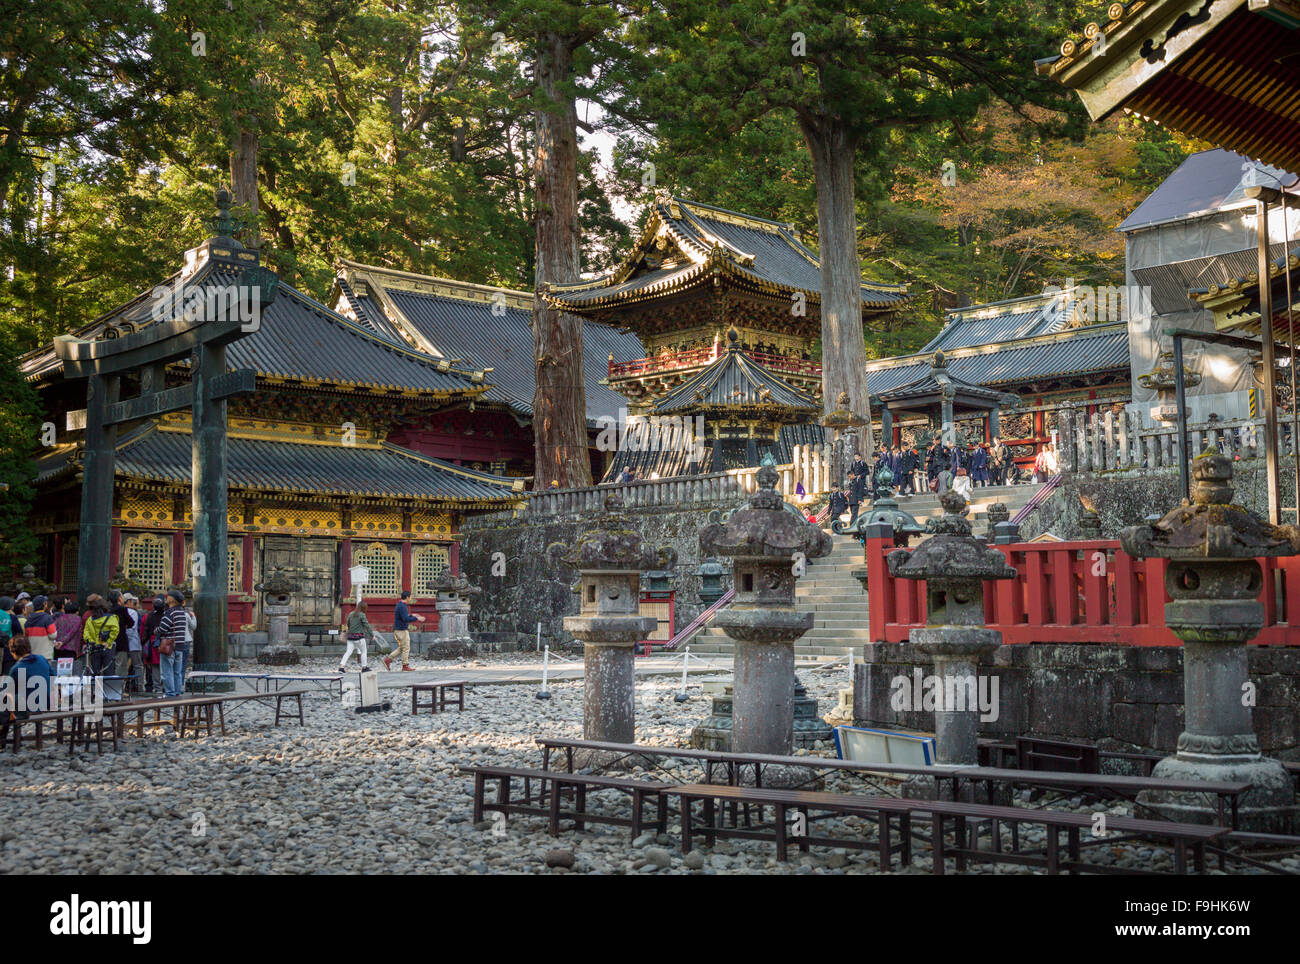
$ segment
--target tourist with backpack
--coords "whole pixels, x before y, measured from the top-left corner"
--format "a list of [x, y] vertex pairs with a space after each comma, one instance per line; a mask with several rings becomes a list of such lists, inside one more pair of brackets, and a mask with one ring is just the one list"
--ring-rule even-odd
[[110, 612], [107, 601], [100, 594], [93, 594], [87, 598], [88, 614], [83, 630], [83, 651], [85, 655], [87, 673], [92, 676], [107, 676], [114, 666], [116, 644], [121, 631], [117, 617]]

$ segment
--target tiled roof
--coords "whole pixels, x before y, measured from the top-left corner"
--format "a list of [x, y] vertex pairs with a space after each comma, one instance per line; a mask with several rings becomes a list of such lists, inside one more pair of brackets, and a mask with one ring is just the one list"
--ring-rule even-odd
[[[485, 379], [491, 385], [483, 400], [501, 402], [522, 416], [531, 416], [535, 386], [534, 342], [532, 329], [531, 295], [521, 292], [488, 288], [345, 262], [339, 281], [339, 295], [366, 325], [397, 338], [418, 338], [443, 358], [458, 358], [475, 368], [491, 368]], [[617, 362], [644, 357], [642, 342], [631, 332], [587, 320], [583, 325], [584, 369], [588, 421], [617, 414], [627, 403], [626, 399], [600, 383], [607, 373], [610, 353]], [[391, 318], [383, 303], [387, 302], [400, 317]], [[353, 289], [364, 278], [366, 294]]]
[[[514, 501], [520, 497], [513, 490], [514, 480], [477, 472], [389, 444], [373, 447], [274, 441], [233, 437], [227, 441], [227, 485], [236, 488], [343, 496], [402, 498], [467, 503]], [[168, 483], [189, 483], [191, 476], [191, 436], [187, 433], [149, 427], [124, 440], [117, 451], [116, 472], [120, 477]]]
[[751, 359], [739, 348], [731, 347], [709, 366], [669, 392], [652, 407], [655, 414], [679, 413], [704, 408], [780, 408], [804, 411], [819, 411], [821, 406], [809, 395], [791, 386], [775, 373]]
[[[904, 400], [942, 392], [943, 387], [936, 378], [933, 368], [912, 381], [891, 389], [880, 392], [878, 397], [884, 400]], [[994, 401], [1000, 400], [1004, 393], [965, 381], [959, 378], [951, 377], [945, 381], [959, 394], [983, 400]]]
[[[656, 200], [641, 238], [630, 257], [616, 271], [594, 281], [550, 286], [548, 297], [553, 303], [581, 311], [622, 302], [635, 301], [717, 276], [726, 276], [745, 286], [770, 293], [785, 294], [802, 291], [812, 303], [820, 302], [821, 282], [818, 258], [796, 236], [792, 226], [666, 195]], [[908, 301], [906, 286], [864, 281], [861, 287], [864, 308], [880, 311], [898, 308]], [[687, 262], [656, 266], [651, 250], [657, 239], [673, 241]]]
[[1068, 291], [1027, 296], [995, 303], [972, 306], [951, 312], [946, 316], [947, 324], [921, 351], [947, 350], [983, 345], [1056, 332], [1069, 327], [1075, 316], [1075, 304]]
[[1295, 184], [1295, 176], [1276, 168], [1256, 163], [1240, 154], [1219, 148], [1190, 155], [1119, 225], [1118, 230], [1126, 232], [1158, 224], [1213, 212], [1225, 206], [1248, 200], [1244, 192], [1251, 183], [1274, 187]]
[[[274, 301], [262, 314], [259, 328], [228, 345], [227, 362], [233, 368], [253, 368], [260, 376], [411, 393], [477, 396], [484, 392], [486, 384], [456, 366], [440, 365], [439, 360], [337, 313], [281, 281]], [[153, 298], [151, 291], [108, 313], [74, 334], [84, 339], [94, 339], [110, 328], [143, 328], [152, 323]], [[231, 266], [209, 261], [184, 282], [184, 292], [239, 283], [239, 276]], [[52, 347], [33, 352], [22, 360], [22, 370], [30, 380], [56, 375], [61, 367]], [[164, 282], [170, 288], [178, 276]]]
[[[982, 348], [957, 349], [946, 353], [948, 372], [954, 377], [970, 384], [992, 387], [1010, 387], [1047, 378], [1111, 372], [1127, 373], [1129, 366], [1129, 347], [1127, 327], [1123, 322], [1081, 327], [1054, 334], [1010, 341]], [[918, 354], [888, 359], [874, 360], [868, 363], [868, 391], [875, 396], [924, 377], [930, 368], [931, 354]]]

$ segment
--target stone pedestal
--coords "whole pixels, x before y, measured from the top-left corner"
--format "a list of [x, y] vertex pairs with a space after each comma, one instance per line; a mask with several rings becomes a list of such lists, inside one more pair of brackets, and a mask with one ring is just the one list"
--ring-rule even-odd
[[[1292, 556], [1300, 550], [1300, 531], [1292, 526], [1270, 526], [1232, 502], [1232, 461], [1210, 450], [1194, 460], [1192, 498], [1152, 524], [1126, 528], [1121, 534], [1123, 549], [1136, 558], [1162, 557], [1169, 560], [1164, 585], [1172, 599], [1165, 607], [1166, 624], [1184, 642], [1185, 731], [1179, 736], [1176, 754], [1159, 762], [1152, 775], [1171, 779], [1248, 782], [1254, 785], [1240, 800], [1239, 819], [1243, 831], [1292, 833], [1296, 827], [1297, 809], [1292, 778], [1278, 761], [1262, 756], [1253, 727], [1246, 645], [1264, 626], [1264, 610], [1258, 598], [1265, 583], [1258, 557]], [[1215, 801], [1203, 794], [1155, 790], [1142, 793], [1138, 800], [1174, 820], [1199, 823], [1217, 823]]]
[[[926, 626], [912, 631], [910, 638], [920, 651], [934, 658], [936, 763], [969, 767], [978, 764], [979, 687], [979, 657], [992, 653], [1001, 644], [1001, 634], [984, 626], [984, 581], [1016, 577], [1016, 571], [1007, 564], [1004, 556], [973, 537], [970, 524], [963, 516], [967, 507], [962, 496], [950, 491], [940, 498], [945, 513], [934, 526], [936, 534], [914, 551], [895, 550], [886, 558], [892, 576], [926, 580], [927, 609]], [[904, 795], [917, 797], [934, 797], [936, 788], [933, 779], [918, 776], [905, 782]]]
[[[659, 549], [646, 545], [621, 512], [622, 500], [612, 495], [605, 501], [605, 512], [595, 528], [584, 533], [569, 553], [559, 558], [579, 570], [580, 614], [564, 618], [564, 629], [584, 644], [584, 740], [635, 743], [635, 643], [649, 636], [657, 624], [655, 617], [639, 615], [641, 572], [652, 569], [664, 572], [675, 564], [676, 554], [671, 548]], [[551, 547], [552, 558], [566, 548], [557, 544]], [[604, 760], [586, 760], [587, 765]]]
[[259, 663], [265, 665], [292, 665], [301, 662], [299, 653], [289, 642], [289, 617], [292, 610], [292, 595], [299, 591], [299, 586], [284, 570], [277, 567], [263, 582], [256, 585], [255, 590], [263, 593], [263, 611], [268, 620], [268, 632], [267, 647], [256, 657]]
[[481, 592], [480, 588], [471, 584], [465, 576], [447, 571], [427, 583], [426, 588], [436, 593], [435, 607], [439, 615], [435, 640], [426, 650], [426, 659], [462, 658], [474, 655], [474, 640], [469, 630], [469, 616], [471, 609], [471, 597]]
[[735, 641], [732, 751], [786, 756], [792, 753], [795, 710], [794, 642], [813, 626], [814, 614], [794, 610], [794, 586], [809, 560], [828, 554], [831, 545], [829, 536], [799, 516], [784, 510], [781, 496], [774, 491], [778, 476], [771, 466], [764, 466], [756, 476], [759, 489], [748, 506], [734, 513], [726, 522], [707, 526], [699, 535], [702, 554], [733, 557], [733, 582], [735, 597], [732, 607], [717, 614], [713, 622]]
[[[727, 752], [732, 749], [734, 686], [728, 685], [722, 695], [713, 697], [709, 716], [691, 731], [691, 747]], [[832, 740], [833, 729], [820, 718], [817, 699], [810, 697], [796, 676], [794, 691], [791, 742], [793, 749], [814, 749], [817, 743]]]

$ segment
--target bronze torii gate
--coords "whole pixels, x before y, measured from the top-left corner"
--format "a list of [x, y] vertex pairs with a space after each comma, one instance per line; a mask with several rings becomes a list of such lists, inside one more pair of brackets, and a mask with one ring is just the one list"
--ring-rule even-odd
[[[192, 409], [192, 486], [194, 603], [198, 626], [193, 663], [227, 663], [227, 559], [226, 397], [254, 391], [256, 374], [251, 368], [226, 372], [226, 345], [254, 330], [238, 317], [204, 318], [201, 311], [198, 318], [162, 321], [115, 339], [88, 341], [65, 335], [53, 340], [66, 378], [88, 378], [77, 592], [105, 594], [110, 576], [110, 550], [117, 428], [119, 424], [188, 407]], [[259, 312], [274, 300], [277, 278], [257, 263], [257, 255], [227, 236], [208, 241], [210, 254], [221, 260], [239, 253], [240, 285], [256, 291]], [[190, 384], [164, 389], [166, 363], [192, 355]], [[141, 374], [141, 395], [119, 401], [120, 377], [135, 371]], [[218, 230], [225, 235], [233, 226], [220, 191]]]

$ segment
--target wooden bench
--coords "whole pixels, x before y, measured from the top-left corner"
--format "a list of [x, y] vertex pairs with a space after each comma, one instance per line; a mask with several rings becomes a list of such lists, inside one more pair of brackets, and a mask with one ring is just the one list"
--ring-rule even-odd
[[64, 740], [66, 723], [67, 729], [69, 755], [73, 753], [79, 739], [84, 741], [85, 749], [89, 748], [91, 736], [95, 739], [97, 751], [102, 753], [106, 731], [114, 749], [117, 749], [117, 733], [110, 721], [106, 724], [104, 717], [96, 714], [90, 709], [32, 713], [22, 719], [15, 718], [2, 725], [11, 729], [10, 738], [11, 752], [19, 752], [22, 746], [23, 730], [30, 725], [33, 729], [36, 749], [42, 749], [43, 727], [50, 722], [56, 724], [56, 740], [61, 744]]
[[[475, 779], [473, 813], [474, 823], [481, 821], [485, 811], [547, 816], [549, 834], [558, 835], [561, 820], [572, 820], [575, 830], [581, 831], [587, 822], [629, 826], [634, 840], [646, 825], [644, 807], [648, 798], [655, 802], [655, 826], [660, 833], [665, 832], [667, 815], [664, 793], [671, 788], [670, 784], [596, 775], [496, 766], [463, 767], [464, 772], [472, 773]], [[587, 812], [586, 792], [613, 789], [631, 795], [632, 811], [630, 818]], [[514, 780], [523, 780], [524, 794], [522, 799], [512, 800], [511, 785]], [[496, 782], [497, 797], [494, 803], [485, 799], [486, 784], [489, 780]], [[561, 804], [566, 796], [573, 797], [573, 810], [563, 810]], [[533, 793], [533, 783], [537, 783], [537, 793]]]
[[1251, 788], [1251, 783], [1239, 782], [1174, 780], [1114, 774], [1067, 773], [987, 767], [930, 766], [858, 762], [821, 757], [789, 757], [631, 744], [604, 743], [563, 738], [540, 737], [535, 740], [543, 749], [543, 767], [549, 769], [552, 751], [563, 750], [568, 767], [572, 771], [574, 750], [589, 749], [617, 753], [624, 757], [651, 760], [676, 757], [701, 761], [705, 783], [714, 783], [714, 768], [723, 769], [728, 785], [750, 784], [763, 787], [763, 770], [768, 767], [801, 767], [811, 772], [834, 771], [855, 773], [880, 790], [886, 789], [872, 783], [872, 777], [903, 778], [917, 775], [933, 779], [941, 788], [940, 798], [959, 799], [963, 782], [984, 783], [985, 799], [991, 799], [992, 787], [1024, 786], [1054, 791], [1114, 796], [1136, 803], [1136, 798], [1144, 789], [1195, 792], [1216, 798], [1220, 826], [1237, 828], [1240, 796]]
[[[282, 690], [244, 694], [214, 694], [127, 703], [104, 709], [105, 715], [114, 717], [117, 721], [116, 729], [121, 735], [127, 713], [136, 713], [137, 735], [143, 739], [145, 726], [170, 725], [182, 739], [188, 728], [196, 734], [212, 735], [214, 724], [218, 726], [222, 735], [226, 735], [225, 705], [253, 701], [265, 703], [275, 702], [275, 725], [279, 725], [282, 719], [297, 719], [301, 725], [305, 725], [302, 700], [307, 691], [303, 689]], [[163, 719], [163, 711], [172, 711], [172, 719]], [[293, 701], [292, 708], [285, 710], [285, 700]], [[153, 720], [145, 719], [149, 713], [155, 714]]]
[[[876, 818], [881, 869], [890, 867], [893, 853], [892, 824], [897, 818], [903, 864], [910, 862], [913, 819], [930, 821], [934, 874], [944, 874], [946, 858], [951, 854], [960, 873], [968, 860], [1003, 862], [1045, 867], [1052, 876], [1063, 870], [1109, 873], [1118, 869], [1081, 861], [1081, 830], [1094, 828], [1094, 815], [952, 801], [918, 800], [779, 789], [696, 784], [673, 787], [666, 794], [681, 797], [682, 850], [689, 853], [696, 832], [710, 845], [720, 836], [774, 840], [779, 860], [786, 860], [791, 843], [806, 852], [811, 844], [862, 850], [873, 845], [865, 841], [813, 836], [808, 833], [810, 811]], [[1173, 843], [1175, 873], [1186, 874], [1189, 848], [1197, 871], [1204, 870], [1204, 846], [1229, 834], [1228, 828], [1113, 816], [1106, 816], [1106, 835], [1097, 837], [1092, 843], [1114, 843], [1124, 835], [1145, 839], [1167, 840]], [[776, 815], [771, 828], [728, 828], [717, 825], [715, 804], [736, 801], [772, 807]], [[1045, 853], [1021, 851], [1013, 838], [1013, 850], [1002, 850], [999, 825], [1041, 824], [1046, 830]], [[979, 850], [968, 844], [968, 821], [993, 821], [993, 850]], [[804, 816], [804, 832], [791, 832], [788, 819], [791, 810]], [[703, 803], [704, 824], [697, 828], [692, 823], [692, 803]], [[1061, 856], [1060, 832], [1067, 834], [1066, 857]], [[954, 834], [954, 845], [948, 846], [944, 839], [950, 824]]]
[[[421, 708], [428, 708], [434, 713], [443, 712], [450, 706], [454, 705], [463, 713], [465, 681], [450, 681], [412, 684], [412, 714], [416, 715]], [[420, 693], [430, 693], [430, 701], [419, 701]], [[455, 697], [449, 695], [449, 690], [455, 690]]]

